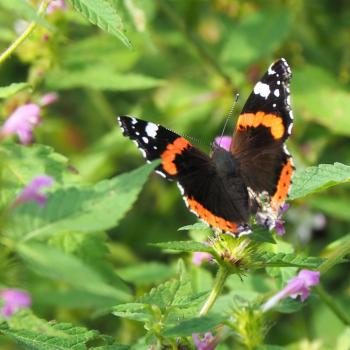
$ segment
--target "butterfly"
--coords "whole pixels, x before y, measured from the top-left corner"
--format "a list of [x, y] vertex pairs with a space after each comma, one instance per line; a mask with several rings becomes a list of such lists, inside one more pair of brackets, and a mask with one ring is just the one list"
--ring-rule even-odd
[[119, 116], [118, 120], [124, 135], [133, 140], [148, 162], [158, 159], [162, 161], [156, 169], [157, 173], [169, 180], [176, 181], [188, 209], [214, 229], [238, 236], [247, 232], [247, 225], [254, 214], [264, 226], [272, 229], [282, 207], [287, 198], [291, 186], [294, 167], [292, 157], [286, 147], [285, 142], [291, 133], [293, 125], [293, 115], [291, 110], [289, 85], [291, 77], [291, 70], [286, 60], [281, 58], [270, 65], [267, 71], [255, 85], [240, 114], [233, 132], [232, 141], [228, 151], [216, 144], [209, 155], [193, 145], [184, 137], [177, 134], [160, 125], [128, 116]]

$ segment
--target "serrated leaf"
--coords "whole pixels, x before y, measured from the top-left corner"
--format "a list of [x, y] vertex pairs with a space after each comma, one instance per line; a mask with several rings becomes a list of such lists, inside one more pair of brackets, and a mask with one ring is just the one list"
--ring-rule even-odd
[[98, 341], [106, 346], [101, 346], [100, 349], [108, 348], [108, 346], [117, 346], [117, 350], [126, 348], [124, 346], [118, 347], [120, 345], [114, 344], [113, 338], [102, 334], [95, 330], [89, 330], [83, 327], [77, 327], [67, 323], [60, 323], [48, 322], [39, 319], [33, 315], [28, 310], [14, 315], [7, 324], [3, 322], [0, 326], [0, 332], [11, 337], [19, 344], [27, 349], [34, 350], [83, 350], [92, 349], [87, 345], [92, 341]]
[[261, 252], [257, 252], [254, 256], [254, 260], [251, 266], [252, 268], [269, 267], [296, 267], [303, 268], [316, 269], [323, 263], [324, 259], [317, 257], [305, 257], [289, 253], [283, 253]]
[[53, 235], [56, 233], [67, 231], [88, 232], [93, 232], [107, 229], [115, 226], [130, 208], [137, 198], [140, 191], [148, 176], [157, 164], [157, 162], [151, 164], [147, 164], [129, 173], [125, 173], [110, 180], [106, 180], [89, 187], [84, 186], [59, 189], [51, 193], [44, 208], [39, 207], [36, 203], [30, 203], [24, 204], [14, 210], [8, 224], [4, 229], [5, 234], [17, 240], [27, 241], [34, 238]]
[[150, 245], [157, 247], [168, 250], [171, 250], [183, 252], [206, 252], [213, 253], [213, 249], [209, 246], [203, 243], [192, 241], [174, 241], [172, 242], [153, 243]]
[[56, 280], [61, 280], [75, 287], [92, 293], [96, 295], [100, 295], [109, 297], [113, 297], [120, 301], [127, 301], [129, 298], [129, 293], [125, 290], [124, 286], [119, 286], [123, 289], [118, 289], [106, 283], [102, 277], [94, 270], [73, 255], [66, 254], [60, 250], [54, 247], [36, 242], [17, 245], [17, 251], [20, 256], [28, 266], [41, 275]]
[[310, 167], [300, 171], [297, 171], [293, 177], [293, 184], [289, 198], [292, 200], [299, 198], [304, 197], [310, 194], [321, 191], [333, 186], [340, 184], [345, 183], [350, 181], [350, 166], [345, 165], [340, 163], [334, 163], [333, 165], [329, 164], [321, 164], [317, 166]]
[[253, 226], [252, 228], [252, 232], [249, 236], [249, 238], [253, 241], [259, 242], [263, 242], [275, 244], [277, 243], [273, 237], [272, 232], [265, 228], [261, 226]]
[[219, 315], [215, 314], [211, 314], [206, 316], [194, 318], [187, 320], [180, 323], [176, 326], [171, 328], [166, 329], [163, 333], [164, 336], [190, 336], [194, 333], [204, 333], [212, 329], [224, 321], [226, 317]]
[[20, 83], [13, 83], [7, 86], [4, 86], [0, 87], [0, 99], [3, 98], [3, 99], [8, 98], [20, 91], [31, 87], [32, 86], [28, 83], [24, 82]]
[[113, 306], [112, 313], [113, 315], [120, 317], [141, 322], [148, 322], [152, 320], [153, 318], [152, 310], [150, 306], [150, 305], [142, 303], [127, 303], [125, 304], [121, 304], [114, 307]]
[[0, 8], [1, 7], [7, 10], [12, 13], [14, 12], [17, 16], [21, 16], [27, 20], [35, 22], [48, 29], [51, 30], [53, 29], [53, 26], [49, 23], [42, 17], [38, 15], [37, 11], [29, 2], [21, 0], [1, 0], [0, 4]]
[[102, 65], [85, 68], [81, 70], [53, 70], [49, 71], [46, 77], [46, 85], [48, 89], [63, 90], [83, 87], [101, 90], [120, 91], [140, 90], [154, 88], [163, 84], [162, 80], [140, 74], [132, 73], [120, 73], [115, 71], [114, 68], [107, 65], [101, 66]]
[[83, 16], [91, 22], [99, 27], [103, 30], [119, 38], [127, 47], [132, 48], [131, 44], [128, 38], [125, 36], [122, 22], [120, 17], [111, 3], [106, 0], [101, 0], [97, 1], [93, 0], [70, 0], [70, 1], [74, 8], [76, 10]]

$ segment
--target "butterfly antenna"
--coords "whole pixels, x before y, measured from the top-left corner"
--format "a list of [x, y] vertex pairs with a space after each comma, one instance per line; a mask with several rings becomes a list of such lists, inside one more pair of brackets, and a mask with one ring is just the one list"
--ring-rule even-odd
[[230, 118], [231, 118], [232, 115], [237, 102], [239, 98], [239, 93], [236, 93], [234, 97], [234, 100], [232, 104], [229, 112], [226, 119], [222, 132], [220, 136], [220, 138], [218, 146], [219, 148], [221, 145], [221, 144], [224, 134], [225, 131]]

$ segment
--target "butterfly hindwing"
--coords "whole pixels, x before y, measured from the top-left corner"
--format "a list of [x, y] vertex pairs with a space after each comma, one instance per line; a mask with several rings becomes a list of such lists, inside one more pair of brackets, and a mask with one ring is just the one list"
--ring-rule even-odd
[[277, 207], [285, 201], [291, 184], [292, 173], [294, 168], [292, 159], [285, 145], [286, 140], [290, 134], [293, 126], [293, 117], [290, 104], [290, 97], [289, 84], [291, 77], [291, 70], [286, 60], [282, 58], [273, 63], [261, 79], [254, 87], [252, 92], [244, 106], [236, 125], [231, 146], [231, 151], [239, 161], [242, 173], [248, 187], [255, 193], [267, 192], [271, 199], [271, 205]]
[[[124, 134], [135, 142], [148, 162], [160, 158], [162, 163], [157, 167], [156, 171], [168, 179], [177, 181], [179, 188], [188, 208], [201, 219], [211, 226], [223, 231], [236, 233], [238, 224], [245, 222], [248, 216], [248, 196], [242, 184], [231, 183], [228, 188], [223, 185], [222, 175], [220, 176], [214, 163], [210, 157], [181, 136], [159, 125], [132, 117], [122, 116], [117, 118]], [[235, 193], [242, 193], [238, 196], [234, 197]]]

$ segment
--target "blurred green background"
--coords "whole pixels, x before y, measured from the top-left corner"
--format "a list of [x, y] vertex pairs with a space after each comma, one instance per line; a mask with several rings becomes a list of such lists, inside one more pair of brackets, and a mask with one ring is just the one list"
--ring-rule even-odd
[[[122, 136], [116, 121], [116, 115], [129, 114], [164, 125], [177, 132], [198, 139], [192, 142], [208, 152], [210, 142], [221, 132], [235, 92], [241, 93], [233, 119], [237, 117], [254, 84], [273, 60], [285, 56], [292, 69], [291, 96], [295, 119], [293, 134], [288, 143], [298, 169], [317, 164], [339, 162], [350, 165], [350, 1], [274, 0], [268, 1], [202, 0], [110, 0], [117, 9], [133, 47], [129, 49], [118, 39], [93, 26], [70, 8], [48, 15], [46, 20], [57, 28], [53, 32], [39, 26], [34, 33], [0, 69], [0, 86], [28, 80], [34, 87], [32, 91], [25, 90], [1, 104], [1, 115], [4, 120], [16, 104], [38, 99], [49, 90], [59, 92], [59, 101], [46, 109], [43, 123], [36, 131], [36, 142], [49, 145], [69, 158], [70, 163], [88, 184], [138, 167], [144, 161], [132, 142]], [[154, 175], [150, 178], [137, 203], [117, 228], [108, 232], [109, 258], [122, 276], [134, 282], [141, 276], [127, 270], [132, 265], [153, 262], [156, 273], [144, 282], [136, 283], [137, 293], [141, 293], [152, 285], [172, 275], [175, 271], [172, 267], [178, 256], [163, 255], [147, 243], [188, 238], [187, 232], [176, 229], [194, 222], [194, 217], [187, 211], [175, 186]], [[288, 214], [286, 240], [291, 242], [300, 250], [316, 255], [330, 242], [339, 238], [350, 231], [349, 186], [345, 185], [294, 203]], [[284, 344], [299, 343], [293, 349], [319, 349], [336, 344], [345, 328], [325, 306], [312, 304], [297, 314], [282, 316], [268, 336], [270, 343]], [[87, 300], [79, 306], [67, 305], [56, 296], [51, 299], [47, 280], [35, 276], [26, 276], [27, 287], [35, 295], [44, 297], [33, 305], [38, 314], [46, 318], [84, 324], [118, 336], [126, 343], [143, 332], [141, 326], [106, 315], [98, 316]], [[344, 266], [337, 266], [326, 277], [327, 289], [350, 311], [350, 271]], [[5, 6], [0, 12], [0, 49], [5, 49], [16, 37], [21, 24], [18, 15]], [[210, 278], [204, 269], [194, 268], [197, 274], [210, 285]], [[316, 339], [313, 345], [302, 346], [300, 342], [306, 339]], [[231, 118], [227, 133], [231, 133], [234, 124]], [[150, 275], [153, 267], [145, 265]]]

